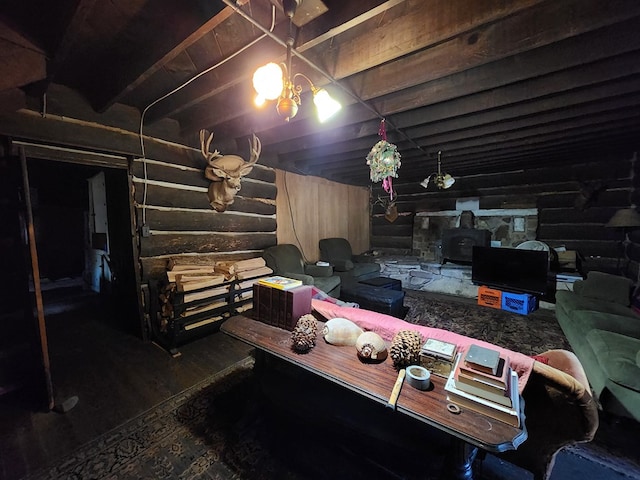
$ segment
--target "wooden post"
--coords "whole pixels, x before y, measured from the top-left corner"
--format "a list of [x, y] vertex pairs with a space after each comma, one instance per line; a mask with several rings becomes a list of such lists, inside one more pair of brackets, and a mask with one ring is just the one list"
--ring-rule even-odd
[[48, 410], [52, 410], [54, 406], [54, 401], [49, 354], [43, 303], [40, 280], [39, 268], [35, 237], [29, 182], [26, 158], [23, 146], [19, 146], [19, 152], [22, 171], [27, 218], [28, 241], [30, 253], [37, 314], [37, 323], [39, 336], [44, 377], [46, 385]]

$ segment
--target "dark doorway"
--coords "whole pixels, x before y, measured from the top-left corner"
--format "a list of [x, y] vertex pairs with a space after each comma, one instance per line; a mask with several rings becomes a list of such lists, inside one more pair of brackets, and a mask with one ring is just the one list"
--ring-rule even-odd
[[[112, 327], [137, 336], [143, 336], [136, 292], [136, 288], [127, 170], [28, 158], [29, 179], [45, 315], [53, 315], [93, 305], [98, 309], [111, 311], [108, 322]], [[95, 198], [95, 184], [102, 193]]]

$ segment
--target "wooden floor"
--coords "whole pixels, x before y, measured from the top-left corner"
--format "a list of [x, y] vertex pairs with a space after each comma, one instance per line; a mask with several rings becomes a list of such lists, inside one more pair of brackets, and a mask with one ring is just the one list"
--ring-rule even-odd
[[55, 399], [57, 405], [76, 395], [79, 400], [76, 406], [66, 413], [36, 411], [32, 399], [25, 388], [0, 396], [0, 480], [16, 480], [41, 467], [56, 463], [59, 459], [92, 439], [110, 430], [168, 398], [245, 358], [250, 354], [250, 347], [221, 333], [215, 333], [180, 347], [180, 357], [174, 358], [152, 342], [145, 342], [121, 330], [112, 313], [96, 299], [85, 299], [78, 307], [71, 310], [49, 309], [58, 313], [46, 316]]
[[[76, 309], [50, 308], [46, 318], [56, 404], [60, 404], [75, 395], [80, 399], [74, 408], [65, 414], [37, 411], [24, 389], [0, 396], [0, 480], [17, 480], [40, 468], [57, 463], [64, 456], [84, 444], [200, 381], [246, 358], [251, 352], [250, 347], [221, 333], [215, 333], [180, 347], [180, 357], [174, 358], [164, 350], [150, 342], [145, 343], [138, 338], [121, 330], [117, 316], [95, 298], [77, 302]], [[603, 421], [597, 435], [612, 437], [604, 443], [622, 445], [635, 452], [626, 452], [635, 459], [639, 428], [626, 422], [609, 425]], [[484, 478], [530, 478], [521, 472], [513, 473], [513, 468], [494, 459], [492, 464], [487, 461]], [[553, 480], [572, 478], [559, 464], [554, 471]], [[631, 478], [637, 478], [635, 469], [627, 472]]]

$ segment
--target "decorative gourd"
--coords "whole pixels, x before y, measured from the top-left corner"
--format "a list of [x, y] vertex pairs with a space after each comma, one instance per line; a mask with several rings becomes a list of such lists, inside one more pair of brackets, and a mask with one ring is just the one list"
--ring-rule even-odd
[[348, 319], [338, 317], [329, 320], [326, 322], [322, 333], [326, 342], [334, 345], [345, 346], [354, 346], [357, 339], [364, 331], [356, 324]]
[[312, 314], [307, 314], [300, 317], [293, 330], [291, 336], [293, 349], [301, 353], [306, 352], [315, 346], [318, 329], [317, 321]]
[[358, 356], [362, 359], [367, 360], [373, 360], [382, 361], [387, 358], [388, 353], [386, 344], [382, 338], [375, 332], [368, 331], [361, 334], [357, 339], [355, 344]]

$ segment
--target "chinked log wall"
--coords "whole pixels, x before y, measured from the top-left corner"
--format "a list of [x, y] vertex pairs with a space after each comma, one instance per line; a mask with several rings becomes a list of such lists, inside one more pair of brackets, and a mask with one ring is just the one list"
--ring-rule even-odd
[[[393, 185], [398, 193], [397, 207], [400, 216], [392, 224], [385, 219], [383, 207], [378, 205], [373, 208], [372, 231], [372, 248], [386, 253], [399, 254], [411, 254], [414, 212], [455, 210], [457, 198], [478, 197], [481, 209], [522, 208], [537, 207], [539, 212], [537, 239], [554, 247], [563, 246], [570, 250], [576, 250], [584, 258], [583, 266], [586, 271], [595, 270], [621, 273], [635, 280], [639, 276], [640, 256], [640, 229], [631, 230], [629, 244], [622, 256], [620, 268], [616, 268], [624, 232], [604, 226], [618, 209], [640, 204], [638, 153], [630, 152], [595, 161], [577, 160], [570, 165], [555, 166], [490, 175], [458, 177], [452, 189], [441, 191], [430, 189], [426, 191], [415, 181], [403, 183], [401, 170]], [[373, 191], [374, 198], [386, 196], [378, 184]]]
[[204, 159], [191, 159], [189, 155], [183, 156], [179, 155], [161, 160], [136, 158], [133, 163], [133, 178], [135, 189], [136, 219], [138, 226], [146, 225], [149, 230], [149, 236], [140, 236], [140, 257], [143, 281], [160, 277], [166, 270], [167, 261], [172, 258], [188, 263], [204, 263], [222, 260], [238, 260], [258, 256], [263, 249], [276, 243], [276, 200], [275, 170], [257, 164], [242, 181], [242, 187], [232, 205], [223, 213], [215, 212], [210, 206], [206, 192], [210, 182], [204, 176]]

